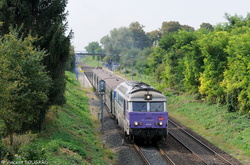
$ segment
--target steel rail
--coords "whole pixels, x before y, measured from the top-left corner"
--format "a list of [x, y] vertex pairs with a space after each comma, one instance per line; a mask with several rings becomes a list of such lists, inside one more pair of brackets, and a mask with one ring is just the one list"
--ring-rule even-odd
[[[179, 126], [171, 120], [169, 119], [168, 121], [172, 124], [176, 126], [176, 127], [187, 135], [200, 144], [209, 151], [213, 153], [214, 155], [227, 164], [232, 165], [229, 161], [224, 158], [216, 152], [202, 142], [186, 131]], [[173, 134], [172, 134], [169, 132], [174, 138], [180, 142], [181, 141], [177, 139], [179, 138], [174, 137]], [[197, 156], [199, 157], [199, 156], [189, 149], [189, 150]], [[186, 145], [181, 142], [184, 146]], [[201, 157], [200, 159], [202, 160]]]
[[189, 151], [193, 154], [194, 158], [195, 157], [203, 163], [207, 165], [207, 163], [200, 157], [198, 156], [200, 155], [198, 155], [192, 151], [189, 147], [182, 142], [175, 136], [169, 132], [170, 137], [171, 136], [176, 140], [182, 145]]
[[136, 150], [142, 158], [147, 165], [151, 165], [151, 164], [145, 156], [137, 145], [133, 143], [133, 145]]
[[162, 156], [167, 160], [170, 165], [175, 165], [175, 164], [171, 158], [163, 151], [159, 145], [157, 145], [157, 147]]

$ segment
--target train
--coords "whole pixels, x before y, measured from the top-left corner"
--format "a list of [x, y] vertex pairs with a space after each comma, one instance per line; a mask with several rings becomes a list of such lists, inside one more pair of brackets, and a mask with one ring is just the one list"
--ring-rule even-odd
[[104, 101], [110, 113], [114, 116], [115, 120], [120, 127], [131, 142], [138, 140], [148, 143], [156, 142], [162, 139], [167, 137], [168, 133], [168, 121], [167, 100], [165, 96], [159, 91], [147, 84], [142, 82], [134, 81], [128, 81], [114, 74], [110, 71], [105, 69], [97, 68], [92, 70], [92, 75], [87, 77], [95, 89], [98, 89], [99, 81], [105, 81], [105, 86]]

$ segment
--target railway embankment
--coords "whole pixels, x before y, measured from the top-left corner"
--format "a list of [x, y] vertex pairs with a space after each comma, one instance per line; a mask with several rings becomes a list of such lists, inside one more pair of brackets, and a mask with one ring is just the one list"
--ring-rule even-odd
[[[39, 134], [29, 133], [25, 135], [15, 137], [14, 141], [14, 145], [18, 146], [16, 154], [10, 160], [7, 154], [0, 162], [0, 164], [48, 164], [52, 165], [65, 164], [65, 165], [72, 164], [112, 164], [115, 158], [113, 153], [108, 148], [104, 148], [102, 143], [99, 138], [96, 129], [97, 128], [95, 118], [92, 117], [90, 109], [88, 92], [81, 87], [79, 81], [77, 82], [73, 73], [67, 72], [66, 77], [67, 82], [65, 95], [67, 99], [67, 103], [61, 107], [51, 107], [46, 117], [43, 127], [43, 131]], [[23, 142], [27, 142], [25, 146]]]

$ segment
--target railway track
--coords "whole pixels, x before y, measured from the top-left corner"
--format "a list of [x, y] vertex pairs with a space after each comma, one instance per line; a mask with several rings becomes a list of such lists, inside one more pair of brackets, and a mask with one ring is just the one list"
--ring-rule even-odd
[[174, 121], [169, 120], [169, 134], [174, 137], [177, 141], [187, 148], [194, 156], [195, 157], [201, 161], [202, 161], [202, 164], [206, 164], [210, 165], [214, 164], [219, 165], [231, 165], [231, 163], [213, 150], [200, 141], [189, 133], [183, 129], [173, 122]]
[[158, 164], [163, 165], [175, 165], [175, 164], [165, 153], [160, 147], [161, 146], [139, 146], [134, 143], [133, 145], [136, 150], [147, 165], [154, 165]]

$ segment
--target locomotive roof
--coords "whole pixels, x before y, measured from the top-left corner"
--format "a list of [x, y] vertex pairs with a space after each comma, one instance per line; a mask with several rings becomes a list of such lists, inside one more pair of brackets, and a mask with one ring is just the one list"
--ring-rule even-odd
[[125, 81], [127, 82], [123, 82], [118, 88], [122, 93], [127, 94], [132, 94], [136, 92], [143, 91], [152, 91], [162, 94], [161, 92], [155, 89], [149, 85], [145, 83], [141, 82], [133, 81]]
[[110, 71], [103, 69], [93, 69], [92, 71], [101, 79], [105, 81], [107, 86], [111, 88], [111, 89], [115, 89], [118, 85], [125, 81], [124, 79], [120, 77], [115, 75]]

